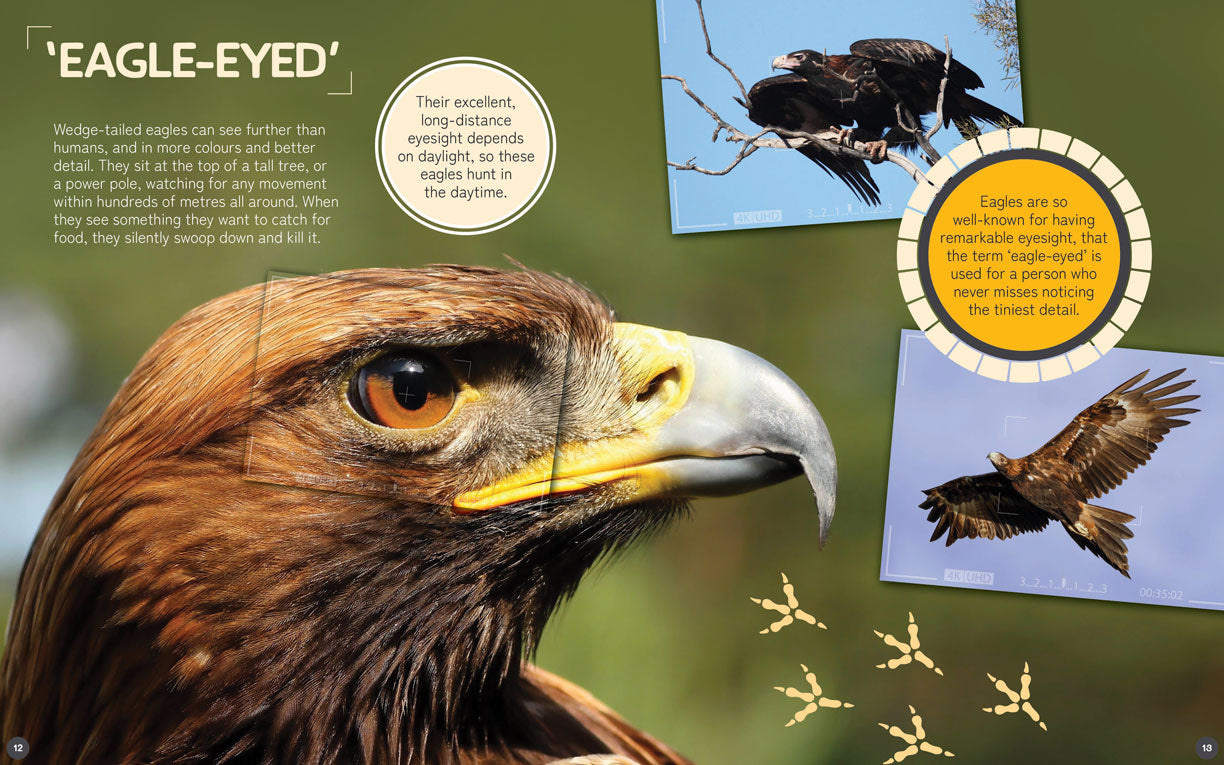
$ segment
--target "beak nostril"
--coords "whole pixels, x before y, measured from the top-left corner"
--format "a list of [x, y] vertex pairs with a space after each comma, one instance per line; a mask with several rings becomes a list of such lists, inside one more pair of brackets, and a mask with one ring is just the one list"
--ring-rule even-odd
[[658, 374], [651, 378], [637, 395], [635, 400], [639, 403], [644, 403], [657, 398], [664, 402], [672, 397], [680, 382], [680, 372], [676, 367], [672, 367]]
[[682, 333], [665, 331], [634, 324], [616, 323], [613, 327], [613, 343], [621, 373], [618, 402], [627, 407], [626, 414], [634, 427], [651, 434], [683, 406], [694, 377], [694, 361], [689, 338]]

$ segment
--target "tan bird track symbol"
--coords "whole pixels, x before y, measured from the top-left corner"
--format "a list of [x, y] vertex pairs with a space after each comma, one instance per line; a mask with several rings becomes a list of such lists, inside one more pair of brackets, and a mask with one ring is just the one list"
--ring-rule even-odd
[[910, 705], [911, 720], [914, 727], [914, 733], [907, 733], [895, 725], [891, 726], [885, 723], [878, 723], [879, 726], [887, 731], [889, 735], [899, 739], [906, 743], [907, 747], [897, 752], [888, 760], [884, 761], [884, 765], [900, 762], [911, 756], [922, 752], [949, 757], [955, 757], [954, 753], [936, 745], [930, 743], [925, 740], [926, 733], [922, 723], [922, 717], [918, 715], [914, 707]]
[[908, 627], [909, 639], [908, 643], [903, 643], [890, 634], [885, 634], [877, 630], [873, 630], [874, 634], [882, 639], [884, 643], [896, 649], [900, 652], [899, 656], [884, 663], [876, 665], [878, 668], [895, 669], [903, 665], [916, 661], [930, 669], [940, 676], [944, 674], [942, 670], [934, 664], [933, 660], [920, 649], [920, 642], [918, 636], [918, 628], [913, 613], [908, 612], [909, 623]]
[[805, 678], [811, 691], [802, 691], [793, 687], [775, 687], [775, 690], [789, 697], [806, 702], [806, 706], [795, 714], [791, 720], [783, 727], [790, 727], [802, 721], [809, 715], [821, 708], [853, 708], [854, 704], [830, 698], [823, 696], [823, 692], [815, 676], [806, 665], [800, 664], [801, 668], [805, 673]]
[[782, 572], [783, 592], [786, 598], [786, 603], [777, 603], [771, 600], [752, 597], [751, 601], [759, 605], [764, 609], [778, 612], [783, 616], [760, 631], [760, 634], [767, 634], [771, 632], [777, 632], [791, 624], [797, 619], [816, 626], [821, 629], [827, 629], [826, 625], [816, 620], [814, 616], [799, 608], [799, 602], [795, 594], [794, 587], [789, 581], [786, 575]]
[[1002, 715], [1023, 711], [1044, 730], [1048, 730], [1046, 724], [1040, 720], [1039, 714], [1030, 701], [1031, 691], [1030, 693], [1031, 676], [1029, 666], [1025, 661], [1023, 672], [1021, 676], [1019, 692], [1014, 691], [1003, 681], [987, 672], [987, 676], [998, 691], [1006, 695], [1011, 703], [1005, 705], [1001, 704], [993, 707], [983, 707], [984, 712]]

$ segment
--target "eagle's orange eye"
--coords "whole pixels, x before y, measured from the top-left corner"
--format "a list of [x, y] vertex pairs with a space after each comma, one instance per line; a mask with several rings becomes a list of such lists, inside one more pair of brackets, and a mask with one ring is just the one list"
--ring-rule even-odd
[[456, 393], [455, 383], [444, 365], [429, 355], [412, 352], [400, 352], [381, 357], [365, 365], [351, 380], [349, 396], [354, 408], [366, 418], [380, 425], [400, 429], [417, 429], [432, 426], [443, 420], [453, 407]]

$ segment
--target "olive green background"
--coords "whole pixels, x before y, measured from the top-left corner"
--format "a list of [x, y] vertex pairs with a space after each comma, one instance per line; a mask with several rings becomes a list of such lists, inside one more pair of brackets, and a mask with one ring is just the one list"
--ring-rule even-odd
[[[4, 83], [1, 285], [45, 294], [73, 324], [80, 349], [72, 399], [100, 411], [145, 348], [179, 315], [207, 299], [263, 279], [269, 268], [297, 272], [447, 262], [504, 265], [503, 252], [537, 269], [563, 272], [604, 295], [625, 319], [733, 342], [763, 355], [794, 377], [823, 411], [837, 446], [842, 474], [838, 513], [827, 549], [816, 551], [816, 509], [800, 481], [734, 499], [698, 501], [689, 520], [592, 576], [547, 630], [538, 661], [583, 685], [633, 721], [703, 763], [881, 762], [899, 747], [876, 723], [908, 725], [908, 703], [923, 713], [930, 740], [955, 751], [960, 762], [1192, 762], [1198, 737], [1224, 738], [1224, 613], [880, 583], [878, 574], [899, 329], [912, 326], [894, 276], [895, 221], [671, 236], [660, 100], [659, 76], [654, 3], [402, 2], [368, 6], [304, 0], [290, 4], [103, 4], [72, 0], [45, 8], [5, 6], [1, 28]], [[1027, 123], [1076, 135], [1106, 153], [1129, 176], [1145, 205], [1155, 241], [1154, 275], [1146, 303], [1124, 346], [1224, 355], [1217, 128], [1224, 120], [1219, 42], [1224, 5], [1212, 2], [1021, 2], [1021, 46]], [[50, 123], [58, 121], [318, 121], [329, 127], [324, 153], [341, 207], [321, 246], [311, 248], [57, 249], [50, 244]], [[559, 152], [552, 183], [532, 211], [510, 227], [481, 237], [456, 237], [429, 231], [398, 211], [374, 171], [373, 136], [382, 101], [405, 76], [432, 60], [459, 55], [489, 57], [522, 72], [547, 100], [556, 124]], [[328, 80], [60, 80], [44, 51], [22, 49], [25, 24], [51, 24], [57, 40], [342, 41]], [[901, 633], [909, 610], [917, 615], [924, 647], [946, 671], [942, 678], [913, 665], [889, 673], [874, 667], [894, 654], [870, 630]], [[1034, 669], [1034, 701], [1050, 729], [1044, 733], [1022, 715], [988, 716], [980, 708], [1002, 701], [985, 678], [988, 671], [1015, 684], [1024, 660]], [[828, 625], [827, 632], [799, 623], [778, 634], [758, 635], [770, 618], [748, 596], [780, 597], [779, 570], [796, 583], [803, 606]], [[798, 705], [770, 689], [802, 683], [800, 661], [812, 667], [830, 695], [856, 703], [853, 710], [821, 710], [799, 726], [782, 728]], [[0, 615], [7, 613], [19, 560], [0, 564]], [[354, 71], [353, 97], [323, 96], [348, 68]], [[4, 376], [21, 374], [22, 359], [4, 359]], [[765, 3], [744, 13], [771, 13]]]

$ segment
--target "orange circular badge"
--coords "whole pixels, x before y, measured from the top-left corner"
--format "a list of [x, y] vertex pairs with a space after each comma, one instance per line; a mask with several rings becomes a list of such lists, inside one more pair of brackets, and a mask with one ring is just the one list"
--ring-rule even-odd
[[993, 132], [957, 147], [927, 174], [933, 184], [918, 187], [902, 220], [898, 254], [901, 285], [912, 314], [937, 347], [963, 366], [992, 378], [1028, 382], [1062, 376], [1089, 364], [1114, 345], [1133, 320], [1146, 290], [1151, 250], [1146, 220], [1133, 190], [1114, 165], [1090, 147], [1061, 134], [1029, 128]]

